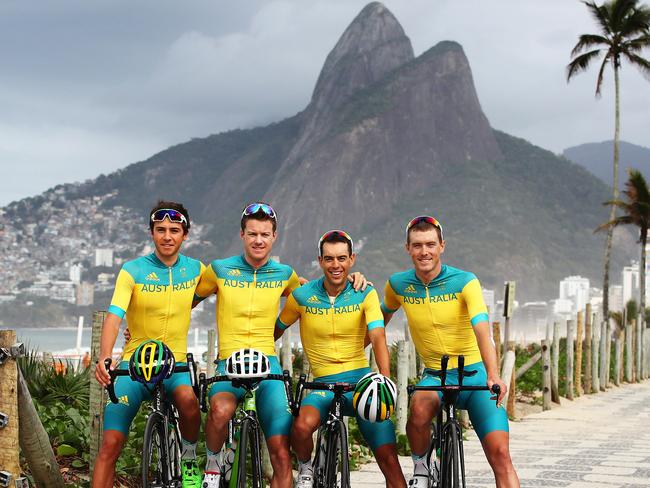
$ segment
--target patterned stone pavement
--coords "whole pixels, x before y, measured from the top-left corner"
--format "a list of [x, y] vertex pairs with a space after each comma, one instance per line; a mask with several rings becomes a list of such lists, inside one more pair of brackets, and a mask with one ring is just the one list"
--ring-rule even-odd
[[[650, 380], [643, 383], [613, 387], [604, 393], [582, 396], [573, 401], [562, 399], [562, 405], [549, 411], [532, 414], [519, 421], [510, 423], [512, 457], [523, 487], [604, 488], [625, 487], [650, 487]], [[468, 488], [495, 486], [492, 473], [476, 436], [470, 432], [464, 442]], [[371, 463], [352, 473], [351, 482], [353, 488], [384, 486], [384, 479], [376, 464]], [[411, 458], [400, 458], [407, 480], [412, 470]]]

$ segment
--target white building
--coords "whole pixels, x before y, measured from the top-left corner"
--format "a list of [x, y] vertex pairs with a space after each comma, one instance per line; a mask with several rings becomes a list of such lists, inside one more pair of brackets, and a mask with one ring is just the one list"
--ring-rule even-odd
[[[626, 302], [624, 301], [623, 296], [623, 285], [611, 285], [609, 288], [609, 309], [612, 311], [622, 311]], [[592, 298], [592, 310], [594, 306], [594, 302]], [[600, 303], [602, 304], [602, 291]]]
[[495, 300], [495, 294], [494, 290], [490, 290], [482, 288], [482, 293], [484, 301], [488, 309], [489, 323], [495, 320], [495, 311], [496, 313], [495, 305], [496, 307]]
[[71, 266], [70, 265], [69, 274], [69, 280], [78, 285], [81, 281], [81, 277], [83, 269], [83, 267], [80, 263], [76, 263]]
[[[590, 290], [589, 279], [579, 276], [570, 276], [560, 281], [559, 287], [559, 300], [571, 300], [572, 306], [571, 312], [575, 313], [584, 309], [586, 305], [590, 300]], [[561, 304], [560, 308], [564, 308], [566, 304]]]
[[632, 261], [631, 265], [623, 267], [622, 276], [622, 297], [623, 305], [627, 304], [628, 300], [634, 299], [638, 301], [639, 291], [639, 267], [638, 262]]
[[94, 284], [85, 282], [77, 285], [76, 294], [76, 302], [77, 306], [88, 306], [94, 304]]
[[97, 248], [95, 251], [95, 267], [103, 266], [108, 267], [113, 267], [113, 249], [107, 248]]

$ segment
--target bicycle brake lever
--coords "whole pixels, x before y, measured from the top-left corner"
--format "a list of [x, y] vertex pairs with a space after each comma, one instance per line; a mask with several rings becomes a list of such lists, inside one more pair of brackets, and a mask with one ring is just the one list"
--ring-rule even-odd
[[200, 408], [203, 413], [207, 412], [206, 395], [206, 389], [207, 391], [206, 382], [206, 377], [205, 373], [200, 373], [199, 378], [199, 383], [198, 387], [199, 391], [199, 402]]
[[118, 403], [118, 399], [115, 394], [114, 388], [114, 384], [115, 374], [110, 368], [112, 362], [112, 358], [104, 358], [104, 366], [110, 377], [110, 383], [106, 387], [107, 392], [112, 403], [116, 404]]
[[496, 396], [496, 398], [495, 400], [497, 408], [499, 407], [499, 397], [501, 390], [500, 386], [497, 384], [493, 384], [491, 388], [492, 394], [493, 392]]

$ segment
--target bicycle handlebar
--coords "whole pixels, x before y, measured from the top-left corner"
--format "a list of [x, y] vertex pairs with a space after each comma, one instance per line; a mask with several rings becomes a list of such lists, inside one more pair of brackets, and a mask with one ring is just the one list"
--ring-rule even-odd
[[[115, 369], [111, 370], [110, 367], [112, 362], [112, 358], [105, 358], [104, 363], [105, 368], [110, 377], [110, 383], [105, 387], [108, 393], [111, 402], [117, 404], [119, 400], [115, 394], [114, 385], [115, 378], [119, 376], [130, 376], [130, 373], [128, 369]], [[197, 367], [192, 353], [186, 353], [187, 365], [181, 366], [175, 364], [171, 374], [178, 373], [189, 372], [190, 376], [191, 385], [198, 399], [199, 389], [196, 378]]]
[[336, 396], [354, 390], [356, 386], [356, 383], [346, 383], [340, 382], [332, 383], [310, 382], [306, 382], [306, 375], [302, 374], [300, 377], [297, 386], [294, 399], [293, 399], [291, 407], [293, 417], [297, 416], [300, 408], [304, 389], [330, 391], [335, 393]]
[[269, 374], [263, 377], [255, 378], [231, 378], [226, 375], [216, 375], [210, 378], [206, 377], [205, 373], [199, 374], [198, 387], [198, 398], [201, 411], [206, 412], [208, 411], [206, 398], [207, 394], [207, 387], [211, 384], [219, 382], [231, 382], [232, 386], [236, 388], [242, 387], [248, 390], [252, 390], [259, 383], [266, 380], [279, 380], [284, 382], [285, 390], [290, 409], [293, 411], [293, 399], [291, 395], [292, 385], [292, 380], [288, 370], [284, 370], [282, 374]]

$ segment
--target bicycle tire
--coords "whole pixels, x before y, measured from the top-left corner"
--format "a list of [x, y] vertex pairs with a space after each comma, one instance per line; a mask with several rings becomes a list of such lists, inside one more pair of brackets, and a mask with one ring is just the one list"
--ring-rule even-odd
[[178, 424], [178, 415], [173, 411], [174, 420], [170, 422], [170, 427], [168, 430], [168, 450], [169, 458], [168, 462], [171, 478], [177, 487], [182, 487], [182, 479], [181, 456], [182, 444], [180, 430]]
[[165, 430], [165, 418], [158, 412], [153, 412], [148, 417], [145, 428], [142, 456], [142, 486], [146, 488], [152, 488], [164, 486], [168, 486], [170, 482], [169, 469], [166, 448], [167, 436]]
[[350, 481], [348, 451], [347, 432], [343, 422], [339, 420], [332, 423], [328, 430], [327, 448], [325, 477], [326, 483], [326, 488], [350, 488]]
[[261, 463], [259, 431], [251, 418], [245, 418], [242, 422], [239, 435], [238, 454], [238, 467], [236, 484], [237, 488], [264, 488], [264, 483]]
[[443, 428], [441, 471], [441, 488], [461, 488], [461, 477], [464, 485], [464, 473], [461, 473], [460, 450], [460, 436], [461, 434], [459, 425], [453, 421], [448, 421]]

